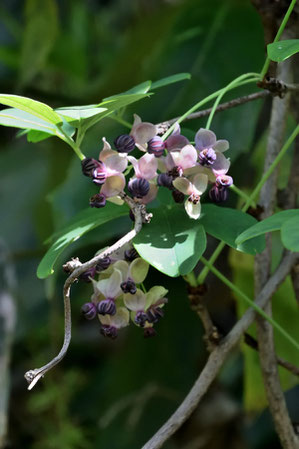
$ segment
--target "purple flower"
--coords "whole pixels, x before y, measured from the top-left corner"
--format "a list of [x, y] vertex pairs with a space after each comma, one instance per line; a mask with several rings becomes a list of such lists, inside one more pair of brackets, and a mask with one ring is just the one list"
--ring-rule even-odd
[[166, 147], [168, 151], [177, 151], [189, 144], [189, 141], [185, 136], [181, 135], [181, 131], [180, 126], [177, 122], [175, 128], [173, 132], [165, 141], [165, 147]]
[[217, 140], [215, 135], [212, 131], [201, 128], [195, 135], [195, 147], [199, 153], [199, 160], [202, 165], [207, 166], [211, 166], [212, 171], [215, 176], [222, 174], [226, 174], [229, 168], [230, 164], [229, 160], [225, 158], [225, 157], [222, 153], [229, 149], [229, 144], [227, 140]]
[[81, 308], [81, 312], [84, 317], [88, 320], [90, 320], [94, 319], [97, 314], [97, 308], [95, 304], [91, 302], [87, 302], [89, 303], [85, 303]]
[[115, 302], [113, 298], [107, 298], [107, 299], [100, 301], [97, 306], [97, 310], [100, 315], [115, 315], [116, 311], [116, 307]]
[[147, 142], [148, 142], [157, 135], [157, 130], [156, 126], [150, 123], [146, 122], [142, 122], [140, 117], [138, 115], [134, 114], [134, 121], [132, 129], [129, 135], [133, 137], [135, 141], [135, 145], [142, 151], [146, 151], [147, 147]]
[[144, 197], [148, 194], [150, 189], [150, 185], [148, 181], [146, 179], [142, 178], [134, 178], [129, 181], [127, 188], [128, 187], [129, 192], [132, 196], [136, 198], [140, 198]]
[[125, 135], [121, 135], [117, 137], [114, 141], [114, 145], [117, 151], [121, 153], [129, 153], [134, 150], [135, 146], [135, 141], [134, 137], [126, 134]]
[[89, 201], [90, 207], [101, 208], [105, 206], [106, 204], [106, 197], [104, 194], [100, 193], [99, 193], [92, 196]]
[[157, 185], [159, 186], [163, 186], [170, 189], [173, 189], [172, 180], [173, 182], [173, 177], [166, 173], [162, 173], [158, 175], [157, 180]]
[[94, 277], [96, 273], [96, 269], [95, 267], [91, 267], [86, 271], [82, 273], [79, 277], [79, 279], [84, 281], [87, 282], [91, 282], [91, 279], [94, 278]]
[[173, 182], [174, 187], [184, 194], [189, 196], [188, 197], [185, 203], [185, 209], [190, 218], [198, 219], [200, 215], [201, 209], [200, 199], [203, 192], [206, 190], [208, 182], [208, 176], [202, 173], [201, 173], [194, 176], [192, 182], [185, 178], [176, 178]]
[[116, 312], [114, 316], [108, 315], [98, 315], [100, 321], [102, 325], [101, 332], [104, 336], [112, 338], [116, 338], [119, 329], [123, 328], [129, 325], [129, 314], [128, 310], [124, 307], [119, 307]]
[[120, 286], [123, 292], [126, 293], [135, 294], [137, 290], [136, 284], [135, 283], [132, 279], [128, 278], [126, 281], [122, 282]]
[[161, 158], [161, 171], [165, 171], [174, 176], [177, 172], [177, 176], [183, 176], [184, 170], [189, 169], [197, 165], [197, 159], [198, 155], [196, 149], [191, 145], [185, 145], [181, 150], [177, 151], [173, 151], [166, 156]]
[[158, 158], [162, 156], [164, 152], [165, 148], [165, 144], [161, 137], [157, 136], [155, 136], [148, 142], [148, 146], [147, 149], [148, 153], [153, 154]]
[[132, 156], [128, 156], [128, 159], [132, 164], [137, 178], [142, 178], [148, 180], [148, 181], [156, 177], [158, 165], [157, 160], [153, 154], [146, 153], [146, 154], [142, 156], [139, 160]]
[[93, 158], [85, 158], [81, 161], [82, 171], [85, 176], [92, 177], [93, 175], [94, 170], [100, 166], [101, 164], [101, 162]]

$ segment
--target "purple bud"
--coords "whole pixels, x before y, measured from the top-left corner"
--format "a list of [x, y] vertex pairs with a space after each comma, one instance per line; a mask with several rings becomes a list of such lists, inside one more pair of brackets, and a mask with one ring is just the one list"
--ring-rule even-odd
[[156, 332], [154, 328], [152, 327], [148, 327], [144, 328], [144, 338], [148, 338], [156, 336]]
[[202, 166], [211, 166], [215, 161], [217, 156], [216, 155], [215, 151], [211, 148], [208, 148], [201, 151], [200, 150], [199, 157], [199, 161]]
[[111, 258], [108, 256], [106, 257], [105, 257], [98, 262], [96, 266], [96, 271], [99, 272], [100, 272], [106, 269], [110, 266], [111, 262]]
[[94, 170], [100, 166], [100, 162], [93, 158], [86, 158], [81, 161], [82, 171], [85, 176], [92, 177], [93, 175]]
[[95, 304], [91, 302], [87, 302], [89, 303], [85, 303], [81, 308], [81, 312], [85, 319], [86, 318], [87, 320], [91, 320], [95, 318], [97, 314], [97, 309]]
[[178, 203], [183, 203], [185, 198], [185, 195], [181, 192], [175, 189], [175, 190], [172, 191], [172, 196], [175, 202]]
[[141, 327], [144, 327], [146, 321], [148, 320], [147, 313], [146, 313], [143, 311], [138, 311], [136, 314], [135, 319], [134, 317], [134, 322]]
[[95, 184], [100, 185], [104, 184], [106, 180], [107, 176], [107, 173], [105, 165], [103, 162], [99, 161], [99, 163], [98, 167], [94, 169], [92, 173], [93, 181]]
[[153, 324], [158, 322], [160, 318], [161, 318], [164, 316], [164, 312], [162, 308], [160, 307], [150, 307], [147, 312], [148, 320], [149, 323], [153, 323]]
[[166, 173], [162, 173], [158, 175], [157, 180], [157, 185], [159, 186], [163, 186], [170, 189], [173, 189], [173, 185], [172, 182], [173, 178], [168, 174]]
[[106, 204], [106, 198], [104, 194], [102, 194], [98, 193], [98, 194], [93, 195], [89, 200], [90, 207], [101, 208], [105, 206]]
[[218, 187], [225, 186], [223, 187], [228, 187], [232, 185], [233, 183], [233, 178], [231, 176], [225, 175], [218, 175], [216, 179], [216, 184]]
[[146, 179], [142, 178], [134, 178], [136, 179], [131, 179], [128, 184], [128, 190], [130, 194], [134, 197], [138, 198], [142, 198], [148, 194], [150, 188], [150, 184], [149, 183]]
[[215, 183], [214, 186], [210, 189], [209, 194], [210, 199], [214, 202], [216, 203], [220, 203], [226, 201], [228, 198], [228, 190], [226, 187], [222, 186], [218, 187]]
[[115, 303], [113, 299], [107, 298], [107, 299], [100, 301], [97, 306], [97, 310], [100, 315], [115, 315], [116, 311], [116, 307]]
[[86, 271], [82, 273], [79, 277], [79, 279], [84, 281], [87, 282], [91, 282], [91, 279], [89, 278], [94, 278], [94, 277], [96, 273], [96, 269], [97, 268], [94, 267], [90, 268]]
[[162, 156], [164, 152], [165, 146], [165, 144], [161, 137], [157, 136], [155, 136], [148, 142], [148, 146], [147, 149], [148, 153], [153, 154], [157, 157], [157, 158]]
[[114, 141], [114, 144], [117, 151], [121, 153], [129, 153], [134, 150], [135, 146], [135, 139], [131, 136], [126, 134], [118, 136]]
[[100, 331], [102, 335], [109, 338], [114, 339], [116, 338], [118, 334], [117, 329], [116, 327], [107, 325], [102, 325]]
[[131, 262], [137, 258], [139, 257], [139, 255], [136, 250], [135, 248], [131, 248], [127, 250], [125, 250], [124, 255], [125, 260], [129, 262]]
[[127, 281], [122, 282], [120, 286], [123, 292], [126, 293], [135, 294], [137, 290], [135, 282], [132, 279], [128, 278]]
[[177, 166], [176, 166], [168, 172], [168, 175], [172, 177], [173, 178], [175, 178], [183, 176], [183, 169], [181, 167]]

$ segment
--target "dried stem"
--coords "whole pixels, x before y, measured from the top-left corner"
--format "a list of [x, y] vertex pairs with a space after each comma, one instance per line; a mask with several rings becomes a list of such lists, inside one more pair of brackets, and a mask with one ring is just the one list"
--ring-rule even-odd
[[71, 338], [71, 313], [70, 294], [72, 284], [77, 280], [80, 275], [90, 268], [94, 266], [102, 259], [112, 254], [130, 242], [138, 233], [142, 228], [143, 223], [148, 223], [153, 215], [147, 213], [144, 205], [134, 201], [134, 200], [123, 193], [121, 196], [126, 203], [127, 203], [134, 214], [135, 218], [134, 228], [110, 247], [106, 249], [96, 256], [85, 263], [81, 264], [78, 260], [71, 261], [70, 265], [73, 265], [73, 270], [65, 282], [63, 291], [64, 297], [65, 327], [64, 342], [59, 354], [48, 363], [40, 368], [31, 370], [25, 373], [25, 378], [29, 384], [28, 389], [31, 390], [41, 377], [42, 377], [51, 369], [61, 361], [66, 354]]
[[[255, 312], [251, 307], [236, 324], [226, 337], [221, 340], [221, 342], [210, 355], [206, 364], [199, 377], [190, 391], [180, 406], [164, 425], [158, 431], [141, 449], [158, 449], [173, 435], [190, 416], [216, 377], [220, 369], [231, 351], [245, 332], [255, 319]], [[271, 277], [256, 298], [256, 304], [263, 309], [273, 294], [278, 288], [290, 271], [293, 265], [298, 257], [298, 253], [288, 253], [283, 259], [279, 267]]]
[[[256, 320], [260, 362], [265, 388], [270, 410], [276, 430], [283, 448], [288, 449], [299, 448], [299, 441], [294, 432], [288, 412], [283, 392], [280, 383], [278, 371], [277, 360], [274, 344], [274, 334], [273, 327], [261, 317], [257, 315]], [[288, 94], [281, 99], [275, 98], [273, 99], [270, 125], [264, 169], [265, 174], [279, 153], [282, 144], [289, 105], [289, 96]], [[256, 256], [255, 265], [255, 277], [256, 295], [260, 291], [267, 281], [270, 275], [271, 263], [271, 235], [266, 236], [266, 249], [260, 254]], [[259, 203], [263, 209], [262, 219], [267, 217], [273, 214], [277, 193], [277, 170], [275, 170], [265, 183], [261, 191]], [[291, 71], [290, 61], [289, 60], [282, 64], [278, 68], [278, 75], [288, 82]], [[270, 300], [265, 308], [265, 312], [271, 316], [272, 312]]]

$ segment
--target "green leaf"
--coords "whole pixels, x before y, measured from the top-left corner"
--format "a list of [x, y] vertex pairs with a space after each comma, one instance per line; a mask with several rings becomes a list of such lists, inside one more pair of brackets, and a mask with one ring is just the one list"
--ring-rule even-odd
[[[52, 134], [41, 131], [30, 129], [27, 133], [27, 141], [29, 142], [36, 143], [46, 139], [55, 135], [63, 140], [65, 140], [65, 136], [57, 129], [55, 134]], [[70, 137], [72, 137], [75, 133], [75, 128], [65, 121], [61, 127], [64, 132]]]
[[95, 209], [87, 209], [79, 213], [66, 228], [55, 234], [55, 241], [46, 253], [40, 263], [37, 270], [37, 275], [40, 279], [44, 279], [54, 272], [53, 268], [57, 258], [61, 255], [65, 248], [78, 239], [83, 235], [93, 229], [103, 224], [115, 219], [128, 213], [128, 210], [126, 206], [121, 207], [110, 203], [108, 203], [103, 210]]
[[197, 221], [192, 220], [187, 217], [184, 209], [175, 205], [169, 206], [169, 205], [154, 209], [154, 214], [151, 223], [143, 226], [142, 230], [134, 239], [133, 244], [140, 255], [144, 259], [158, 270], [167, 275], [173, 277], [187, 274], [194, 268], [206, 247], [206, 238], [203, 226]]
[[8, 126], [13, 127], [24, 129], [33, 129], [38, 131], [42, 131], [47, 133], [55, 135], [58, 130], [56, 126], [36, 117], [36, 116], [18, 109], [11, 108], [7, 108], [0, 111], [0, 125]]
[[143, 82], [126, 91], [122, 94], [120, 95], [129, 94], [145, 94], [151, 89], [152, 83], [150, 80], [146, 80], [148, 81]]
[[174, 75], [166, 77], [152, 83], [151, 88], [151, 90], [157, 89], [183, 80], [190, 79], [191, 79], [191, 74], [189, 73], [179, 73]]
[[61, 125], [63, 121], [59, 115], [48, 105], [32, 99], [25, 97], [14, 95], [0, 94], [0, 103], [26, 112], [45, 121], [45, 122], [56, 125]]
[[56, 110], [57, 113], [64, 118], [66, 118], [68, 122], [72, 123], [72, 125], [79, 125], [79, 123], [83, 121], [96, 115], [102, 114], [102, 113], [107, 111], [108, 109], [107, 108], [89, 107], [72, 107], [70, 108], [61, 108]]
[[287, 59], [296, 53], [299, 52], [299, 39], [293, 39], [291, 40], [285, 40], [272, 43], [267, 45], [267, 49], [268, 57], [273, 61], [277, 62], [281, 62]]
[[296, 215], [292, 218], [291, 218], [284, 223], [283, 224], [281, 228], [281, 236], [282, 242], [285, 247], [286, 248], [294, 252], [298, 252], [299, 250], [299, 211], [297, 211], [297, 215]]
[[248, 240], [266, 233], [269, 232], [280, 230], [283, 224], [289, 219], [299, 215], [299, 211], [295, 209], [291, 209], [285, 211], [279, 212], [250, 227], [240, 234], [236, 239], [236, 243], [238, 246], [247, 240]]
[[241, 211], [229, 208], [221, 207], [210, 204], [202, 204], [202, 215], [200, 219], [200, 222], [204, 227], [207, 233], [223, 241], [233, 248], [249, 254], [254, 254], [262, 252], [265, 246], [264, 238], [260, 238], [254, 239], [247, 243], [246, 244], [237, 246], [235, 242], [238, 235], [244, 230], [253, 225], [256, 221], [253, 217]]

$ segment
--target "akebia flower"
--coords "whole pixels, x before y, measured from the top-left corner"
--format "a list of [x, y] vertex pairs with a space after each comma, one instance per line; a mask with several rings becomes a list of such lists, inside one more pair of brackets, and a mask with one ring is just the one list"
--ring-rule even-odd
[[133, 126], [131, 130], [130, 135], [134, 138], [135, 144], [141, 151], [146, 151], [147, 147], [147, 142], [148, 142], [157, 135], [157, 130], [156, 126], [148, 122], [142, 122], [140, 117], [138, 115], [134, 114], [134, 121]]
[[215, 202], [218, 203], [226, 201], [228, 197], [228, 187], [232, 185], [233, 184], [233, 180], [231, 176], [225, 175], [218, 175], [216, 179], [214, 186], [210, 189], [209, 194], [210, 199]]
[[185, 136], [181, 135], [181, 131], [180, 126], [177, 122], [175, 128], [171, 135], [165, 140], [165, 146], [168, 151], [177, 151], [189, 144], [189, 141]]
[[104, 315], [114, 315], [116, 312], [115, 299], [122, 294], [122, 289], [121, 291], [120, 285], [122, 281], [122, 275], [120, 271], [114, 268], [112, 273], [108, 278], [102, 279], [97, 282], [93, 280], [93, 284], [95, 293], [95, 296], [104, 297], [98, 304], [97, 308], [99, 314]]
[[195, 135], [195, 147], [198, 151], [199, 163], [203, 166], [210, 167], [215, 176], [227, 173], [230, 163], [225, 157], [222, 153], [229, 149], [229, 144], [227, 140], [217, 140], [215, 135], [212, 131], [201, 128]]
[[123, 135], [121, 135], [117, 137], [114, 141], [114, 145], [117, 151], [121, 153], [129, 153], [134, 150], [135, 146], [135, 141], [134, 137], [127, 134]]
[[81, 308], [81, 312], [84, 317], [88, 320], [90, 320], [94, 319], [97, 314], [97, 308], [95, 304], [91, 302], [87, 302], [89, 303], [85, 303]]
[[128, 310], [124, 307], [119, 307], [116, 312], [114, 316], [108, 315], [98, 315], [101, 325], [101, 334], [112, 339], [116, 338], [118, 334], [118, 330], [125, 327], [129, 325], [129, 320], [130, 316]]
[[121, 290], [125, 293], [129, 293], [134, 294], [136, 293], [136, 284], [142, 283], [145, 279], [147, 275], [149, 268], [149, 264], [143, 259], [137, 256], [130, 264], [123, 260], [116, 261], [113, 266], [113, 269], [119, 270], [121, 272], [122, 278], [120, 285]]
[[173, 151], [169, 153], [165, 157], [161, 158], [161, 162], [160, 165], [161, 171], [168, 172], [168, 174], [174, 178], [179, 176], [183, 176], [184, 170], [197, 166], [197, 161], [198, 155], [196, 150], [191, 144], [185, 146], [178, 151]]
[[156, 177], [158, 165], [157, 160], [153, 154], [148, 153], [144, 155], [138, 160], [132, 156], [128, 156], [128, 160], [130, 161], [133, 166], [135, 173], [136, 178], [142, 178], [148, 180], [148, 181]]
[[203, 192], [206, 190], [208, 182], [208, 176], [201, 173], [194, 176], [192, 182], [186, 178], [176, 178], [173, 182], [175, 188], [189, 197], [187, 199], [185, 202], [185, 209], [190, 218], [198, 219], [200, 215], [201, 209], [200, 199]]
[[156, 155], [154, 156], [156, 157], [160, 157], [163, 155], [165, 148], [165, 144], [161, 137], [157, 136], [155, 136], [148, 142], [148, 146], [147, 149], [148, 153]]
[[148, 181], [146, 179], [142, 178], [134, 178], [129, 181], [129, 182], [127, 187], [129, 192], [132, 196], [136, 198], [140, 198], [145, 197], [148, 193], [150, 189], [150, 185]]

